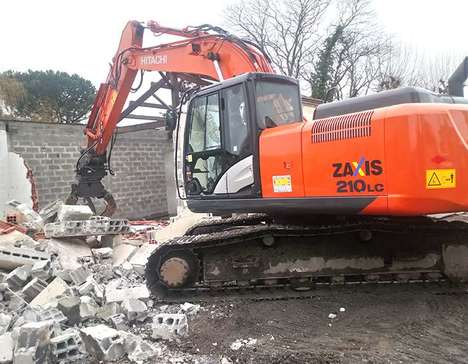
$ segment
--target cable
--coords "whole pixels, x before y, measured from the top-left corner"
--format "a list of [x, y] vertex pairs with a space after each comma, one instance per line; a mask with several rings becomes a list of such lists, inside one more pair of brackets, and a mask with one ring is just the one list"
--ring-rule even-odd
[[116, 128], [113, 133], [109, 150], [107, 158], [107, 162], [109, 173], [110, 175], [114, 176], [115, 174], [111, 167], [111, 158], [113, 149], [115, 144], [117, 140], [118, 132], [118, 128]]
[[144, 75], [144, 71], [142, 70], [140, 70], [140, 80], [138, 86], [136, 88], [132, 88], [131, 87], [130, 92], [134, 93], [138, 91], [141, 87], [143, 83]]
[[80, 162], [84, 156], [88, 154], [98, 143], [99, 141], [97, 140], [89, 147], [83, 152], [81, 154], [78, 160], [77, 159], [76, 167], [75, 167], [78, 172], [78, 167]]

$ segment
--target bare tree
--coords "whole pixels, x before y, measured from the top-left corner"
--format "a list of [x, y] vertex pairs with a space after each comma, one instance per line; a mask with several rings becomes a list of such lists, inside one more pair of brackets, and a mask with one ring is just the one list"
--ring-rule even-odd
[[324, 98], [330, 88], [338, 89], [337, 93], [346, 97], [352, 97], [367, 93], [372, 90], [372, 85], [375, 81], [379, 68], [379, 61], [388, 51], [389, 39], [374, 20], [376, 16], [369, 0], [338, 0], [337, 5], [335, 22], [329, 26], [328, 35], [323, 42], [317, 57], [311, 59], [303, 78], [307, 80], [310, 85], [312, 97]]
[[447, 80], [458, 64], [463, 57], [452, 54], [430, 54], [421, 51], [414, 47], [400, 44], [393, 42], [390, 52], [383, 57], [379, 65], [379, 72], [377, 76], [377, 91], [405, 86], [412, 86], [421, 87], [442, 94], [447, 93]]
[[227, 8], [225, 12], [227, 24], [233, 31], [258, 44], [271, 60], [273, 65], [282, 73], [292, 77], [299, 78], [310, 59], [310, 55], [316, 51], [316, 45], [320, 37], [318, 30], [321, 19], [329, 6], [331, 0], [284, 0], [272, 2], [268, 0], [241, 0], [240, 2]]

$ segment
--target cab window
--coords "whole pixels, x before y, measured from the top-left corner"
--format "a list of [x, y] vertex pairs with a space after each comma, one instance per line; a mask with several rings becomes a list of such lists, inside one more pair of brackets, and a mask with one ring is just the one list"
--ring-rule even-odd
[[199, 152], [221, 148], [220, 112], [219, 105], [218, 94], [214, 94], [207, 97], [201, 97], [195, 100], [193, 106], [191, 128], [189, 136], [189, 151], [194, 152]]
[[223, 97], [224, 103], [224, 113], [226, 133], [225, 142], [226, 140], [226, 151], [235, 156], [243, 156], [249, 154], [251, 151], [249, 140], [249, 129], [247, 107], [243, 86], [240, 84], [227, 88], [224, 92]]
[[278, 82], [261, 81], [256, 83], [256, 102], [258, 126], [262, 129], [301, 121], [301, 107], [298, 88], [296, 85]]

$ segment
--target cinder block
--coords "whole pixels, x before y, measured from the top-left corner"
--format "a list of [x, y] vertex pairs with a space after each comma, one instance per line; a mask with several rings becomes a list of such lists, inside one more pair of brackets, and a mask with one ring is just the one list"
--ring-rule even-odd
[[85, 205], [62, 205], [58, 208], [57, 215], [57, 220], [62, 222], [63, 221], [79, 221], [88, 220], [93, 214], [89, 206]]
[[[50, 222], [54, 220], [57, 214], [57, 212], [60, 206], [64, 204], [62, 200], [54, 200], [39, 211], [39, 214], [42, 218], [45, 223]], [[52, 186], [52, 183], [49, 185]], [[59, 168], [58, 166], [55, 167]]]
[[122, 219], [111, 219], [100, 216], [93, 216], [91, 219], [82, 221], [65, 221], [46, 224], [44, 228], [45, 237], [66, 237], [81, 236], [104, 235], [114, 235], [129, 232], [129, 227], [128, 220]]
[[67, 321], [67, 317], [58, 309], [54, 307], [50, 307], [45, 309], [39, 308], [31, 308], [24, 311], [22, 316], [25, 322], [31, 322], [52, 321], [56, 324], [59, 325], [63, 324]]
[[29, 266], [22, 266], [15, 269], [8, 274], [5, 278], [5, 280], [11, 290], [17, 290], [23, 287], [29, 279], [30, 277], [31, 267]]
[[22, 221], [21, 224], [33, 230], [38, 231], [42, 229], [43, 225], [43, 221], [40, 215], [31, 208], [25, 204], [14, 200], [7, 202], [8, 207], [14, 209], [20, 213], [22, 217]]
[[89, 276], [90, 276], [90, 272], [86, 271], [88, 270], [82, 266], [76, 269], [69, 272], [70, 277], [74, 284], [78, 286], [84, 283]]
[[33, 278], [28, 284], [23, 287], [22, 292], [28, 301], [30, 301], [36, 297], [39, 294], [47, 287], [47, 283], [45, 281], [41, 280], [38, 278]]
[[116, 361], [123, 357], [125, 353], [124, 340], [117, 330], [111, 328], [105, 325], [99, 325], [95, 326], [84, 328], [79, 331], [88, 353], [100, 360], [109, 361]]
[[85, 353], [83, 344], [78, 330], [72, 329], [68, 329], [60, 335], [56, 336], [51, 339], [52, 354], [56, 361], [60, 363], [69, 363], [78, 361], [84, 359]]
[[110, 317], [109, 320], [113, 328], [117, 329], [118, 330], [128, 330], [128, 326], [124, 314], [117, 314]]
[[145, 303], [137, 299], [126, 299], [121, 303], [122, 310], [126, 315], [128, 321], [132, 322], [134, 321], [138, 321], [142, 322], [146, 319], [148, 314], [147, 307]]
[[160, 339], [171, 340], [179, 336], [184, 336], [188, 334], [188, 327], [187, 318], [185, 314], [168, 314], [162, 313], [154, 316], [152, 329], [153, 329], [152, 337], [156, 339]]
[[10, 312], [17, 312], [24, 308], [24, 307], [27, 303], [18, 293], [11, 296], [9, 301], [8, 304], [8, 308]]
[[13, 269], [25, 265], [32, 265], [39, 261], [50, 260], [50, 254], [43, 252], [37, 251], [33, 249], [24, 247], [13, 247], [2, 245], [0, 248], [0, 268], [8, 270]]

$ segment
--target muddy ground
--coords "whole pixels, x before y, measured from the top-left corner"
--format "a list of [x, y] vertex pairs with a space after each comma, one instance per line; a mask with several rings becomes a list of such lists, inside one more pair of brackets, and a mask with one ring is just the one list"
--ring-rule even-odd
[[[392, 285], [394, 286], [374, 286], [346, 287], [313, 291], [313, 298], [284, 301], [242, 302], [225, 303], [215, 302], [203, 305], [203, 310], [190, 319], [190, 336], [176, 347], [186, 353], [230, 360], [239, 363], [390, 363], [468, 363], [468, 295], [461, 293], [447, 294], [446, 287], [429, 287]], [[255, 345], [241, 347], [236, 351], [229, 347], [238, 339], [257, 339]], [[330, 312], [338, 315], [333, 319], [329, 319]], [[341, 306], [346, 312], [340, 312]]]

